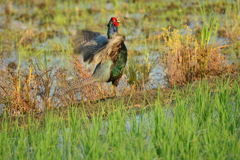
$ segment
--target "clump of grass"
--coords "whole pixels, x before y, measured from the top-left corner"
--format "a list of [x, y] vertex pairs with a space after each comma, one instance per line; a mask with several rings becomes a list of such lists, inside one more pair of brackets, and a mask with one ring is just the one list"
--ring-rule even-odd
[[220, 19], [218, 14], [213, 14], [213, 12], [207, 15], [204, 3], [204, 0], [202, 3], [204, 4], [200, 4], [199, 0], [198, 2], [200, 7], [201, 15], [203, 19], [203, 24], [201, 28], [201, 45], [203, 48], [204, 50], [205, 48], [207, 49], [209, 45], [209, 43], [212, 37], [212, 44], [214, 45], [216, 38], [219, 26], [219, 19]]
[[[0, 103], [5, 105], [7, 112], [9, 116], [18, 116], [24, 114], [44, 111], [53, 107], [58, 107], [69, 106], [69, 101], [74, 104], [82, 100], [94, 100], [103, 98], [110, 95], [109, 88], [106, 84], [95, 84], [87, 86], [81, 88], [79, 94], [75, 94], [75, 92], [72, 92], [70, 98], [65, 101], [66, 99], [58, 96], [60, 89], [69, 86], [67, 83], [66, 77], [75, 76], [79, 77], [73, 82], [75, 82], [90, 76], [89, 72], [83, 64], [80, 59], [75, 58], [77, 57], [76, 55], [72, 61], [74, 67], [73, 72], [69, 73], [69, 71], [60, 69], [56, 70], [54, 67], [49, 67], [46, 58], [46, 53], [44, 63], [41, 63], [37, 60], [34, 61], [30, 59], [26, 66], [24, 67], [21, 66], [21, 58], [20, 54], [18, 63], [12, 62], [7, 64], [4, 60], [1, 60], [2, 66], [1, 71], [0, 84], [0, 88], [1, 96]], [[68, 97], [65, 94], [64, 97]]]
[[8, 114], [14, 116], [18, 116], [25, 113], [39, 112], [40, 111], [52, 107], [52, 104], [55, 104], [55, 101], [51, 98], [55, 91], [52, 89], [54, 78], [55, 76], [53, 72], [53, 68], [45, 68], [47, 69], [42, 68], [38, 61], [35, 65], [33, 61], [29, 62], [29, 68], [20, 68], [20, 65], [12, 62], [7, 65], [4, 61], [1, 61], [2, 67], [0, 80], [1, 104], [5, 104]]
[[139, 44], [143, 43], [144, 44], [143, 48], [144, 48], [142, 52], [140, 52], [136, 50], [129, 49], [128, 52], [128, 65], [125, 70], [125, 72], [128, 78], [128, 84], [130, 84], [132, 86], [137, 89], [143, 89], [147, 86], [144, 86], [149, 82], [150, 78], [150, 74], [154, 67], [155, 67], [157, 59], [156, 57], [156, 60], [151, 59], [151, 50], [150, 50], [148, 45], [150, 45], [148, 42], [146, 37], [142, 37], [142, 39], [139, 37], [131, 41], [131, 43], [129, 43], [129, 48], [137, 48]]
[[172, 85], [176, 83], [179, 84], [184, 84], [198, 79], [207, 75], [221, 75], [225, 70], [226, 72], [227, 64], [225, 59], [220, 53], [220, 48], [224, 47], [226, 46], [214, 47], [212, 45], [208, 45], [204, 44], [204, 48], [202, 45], [192, 33], [191, 29], [184, 27], [184, 31], [180, 32], [176, 29], [172, 30], [170, 29], [164, 29], [164, 35], [163, 33], [164, 42], [164, 46], [163, 50], [164, 54], [163, 58], [163, 62], [166, 68], [166, 70], [170, 84]]
[[130, 58], [128, 63], [127, 72], [128, 78], [128, 82], [130, 85], [134, 85], [137, 88], [144, 88], [144, 84], [146, 84], [149, 80], [150, 77], [149, 76], [151, 71], [153, 67], [149, 62], [138, 60], [135, 58]]
[[21, 37], [18, 42], [17, 45], [21, 45], [20, 44], [26, 47], [26, 45], [31, 45], [33, 43], [34, 39], [35, 37], [36, 39], [37, 34], [35, 30], [33, 29], [26, 29], [26, 31], [20, 33], [20, 37]]

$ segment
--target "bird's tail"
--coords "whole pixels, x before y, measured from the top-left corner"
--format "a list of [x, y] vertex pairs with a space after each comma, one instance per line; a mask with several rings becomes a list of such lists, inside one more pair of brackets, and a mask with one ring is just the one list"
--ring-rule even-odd
[[97, 81], [96, 80], [94, 77], [89, 77], [87, 78], [82, 80], [77, 82], [77, 83], [74, 84], [68, 87], [61, 91], [60, 95], [68, 94], [69, 93], [74, 90], [82, 87], [86, 85], [88, 85]]

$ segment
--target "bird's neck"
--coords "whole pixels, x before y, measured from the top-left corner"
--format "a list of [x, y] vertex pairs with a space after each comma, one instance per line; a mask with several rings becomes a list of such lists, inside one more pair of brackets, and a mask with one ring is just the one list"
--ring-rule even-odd
[[108, 26], [108, 29], [107, 34], [109, 39], [111, 39], [114, 34], [117, 33], [118, 33], [118, 27], [115, 26], [111, 24]]

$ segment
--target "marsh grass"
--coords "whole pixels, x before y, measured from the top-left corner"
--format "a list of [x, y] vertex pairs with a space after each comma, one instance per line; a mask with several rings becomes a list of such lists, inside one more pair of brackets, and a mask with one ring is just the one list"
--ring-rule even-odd
[[[35, 60], [31, 60], [27, 64], [28, 67], [21, 67], [21, 58], [20, 58], [23, 54], [19, 57], [18, 64], [12, 62], [8, 64], [4, 62], [4, 60], [1, 61], [2, 65], [1, 75], [0, 79], [1, 103], [7, 106], [7, 110], [8, 114], [13, 116], [17, 116], [28, 113], [39, 112], [44, 111], [52, 107], [59, 107], [68, 106], [69, 102], [74, 103], [78, 103], [83, 100], [84, 101], [91, 101], [101, 99], [108, 96], [111, 96], [112, 92], [110, 87], [107, 85], [98, 83], [86, 86], [76, 92], [71, 93], [70, 96], [64, 95], [64, 97], [59, 96], [58, 94], [61, 90], [76, 82], [80, 79], [84, 79], [90, 76], [92, 74], [86, 68], [81, 60], [74, 56], [71, 61], [73, 65], [73, 71], [69, 74], [68, 70], [60, 68], [56, 70], [50, 64], [49, 66], [45, 53], [45, 57], [42, 62]], [[71, 80], [67, 80], [69, 75], [78, 77]]]
[[154, 60], [150, 62], [149, 58], [150, 54], [150, 52], [149, 51], [145, 51], [143, 55], [141, 60], [135, 56], [131, 56], [131, 51], [128, 53], [130, 54], [128, 62], [128, 67], [127, 67], [125, 72], [129, 78], [128, 77], [128, 82], [130, 85], [134, 85], [137, 88], [144, 88], [144, 84], [148, 83], [148, 82], [150, 79], [150, 74], [155, 65], [157, 60], [154, 61]]
[[[0, 26], [0, 55], [3, 61], [3, 67], [1, 71], [1, 84], [0, 88], [2, 95], [1, 104], [18, 110], [16, 115], [21, 114], [23, 109], [24, 113], [35, 110], [36, 106], [41, 104], [41, 109], [64, 105], [70, 106], [68, 102], [75, 103], [79, 103], [79, 100], [94, 100], [106, 97], [111, 96], [111, 86], [102, 83], [89, 86], [68, 95], [64, 98], [60, 98], [56, 96], [60, 89], [66, 87], [79, 80], [87, 77], [92, 73], [87, 68], [78, 58], [72, 58], [72, 46], [70, 40], [74, 29], [86, 29], [105, 33], [107, 20], [112, 16], [116, 16], [120, 18], [121, 24], [119, 28], [119, 32], [126, 36], [126, 42], [129, 52], [128, 63], [124, 72], [125, 84], [117, 89], [131, 93], [139, 91], [145, 90], [146, 86], [151, 85], [151, 75], [162, 76], [152, 72], [154, 67], [158, 67], [162, 52], [167, 53], [163, 63], [164, 63], [167, 70], [170, 84], [184, 84], [208, 75], [220, 75], [227, 72], [225, 60], [222, 55], [222, 45], [216, 46], [214, 43], [210, 46], [202, 40], [207, 39], [207, 42], [211, 42], [212, 33], [219, 33], [217, 25], [219, 23], [226, 42], [231, 41], [233, 45], [228, 47], [227, 55], [231, 52], [236, 52], [236, 57], [238, 57], [239, 45], [237, 36], [239, 32], [239, 6], [231, 2], [226, 2], [206, 1], [202, 6], [195, 2], [183, 1], [179, 2], [171, 1], [163, 1], [159, 2], [151, 1], [118, 1], [110, 2], [105, 0], [97, 1], [72, 1], [68, 0], [64, 1], [58, 0], [47, 1], [37, 0], [32, 1], [26, 0], [11, 1], [3, 0], [0, 3], [2, 10], [0, 14], [1, 21]], [[186, 34], [182, 32], [183, 24], [191, 25], [195, 17], [197, 22], [203, 20], [204, 25], [200, 27], [202, 39], [195, 39], [196, 33], [188, 30]], [[206, 17], [213, 13], [217, 18], [221, 13], [221, 19], [216, 18], [212, 27], [208, 30], [208, 25], [212, 19]], [[11, 56], [15, 55], [17, 60], [8, 62], [4, 60]], [[58, 56], [62, 56], [62, 62], [53, 64], [54, 59], [58, 58]], [[18, 69], [11, 69], [9, 71], [7, 66], [16, 63]], [[164, 31], [160, 28], [167, 28], [171, 25], [174, 30]], [[29, 62], [36, 59], [37, 63]], [[197, 12], [192, 8], [197, 8]], [[74, 59], [71, 63], [69, 59]], [[70, 77], [74, 77], [70, 81]]]
[[175, 29], [171, 30], [171, 28], [167, 29], [163, 29], [164, 31], [163, 37], [164, 41], [163, 50], [164, 51], [163, 60], [162, 60], [166, 68], [169, 81], [171, 85], [178, 84], [184, 84], [188, 82], [194, 81], [207, 75], [220, 75], [227, 71], [228, 66], [224, 57], [220, 54], [219, 49], [227, 46], [213, 47], [213, 44], [206, 46], [206, 43], [203, 47], [201, 42], [196, 38], [194, 34], [192, 34], [192, 30], [185, 26], [181, 32]]
[[223, 34], [221, 34], [219, 33], [220, 36], [226, 36], [228, 37], [230, 42], [235, 43], [238, 41], [238, 36], [240, 32], [239, 29], [240, 21], [240, 17], [239, 12], [240, 14], [240, 9], [239, 0], [237, 4], [233, 3], [232, 5], [228, 5], [226, 8], [225, 12], [226, 16], [226, 19], [223, 19], [223, 26], [221, 26], [221, 30], [219, 30], [223, 32]]
[[13, 62], [8, 65], [2, 61], [2, 65], [4, 70], [1, 71], [2, 75], [0, 79], [1, 89], [1, 102], [8, 106], [7, 109], [9, 115], [19, 116], [20, 114], [25, 113], [39, 112], [40, 110], [44, 110], [48, 108], [52, 105], [51, 100], [50, 92], [53, 81], [55, 76], [53, 72], [51, 67], [47, 68], [41, 68], [39, 64], [37, 65], [32, 61], [29, 62], [29, 67], [25, 70], [19, 69], [16, 63]]
[[207, 49], [209, 45], [211, 39], [211, 44], [214, 45], [216, 41], [216, 38], [219, 27], [219, 19], [220, 19], [219, 15], [214, 15], [214, 12], [207, 14], [206, 11], [204, 2], [203, 0], [201, 5], [199, 0], [198, 2], [201, 13], [201, 17], [203, 18], [203, 24], [201, 28], [201, 47], [202, 45], [203, 49]]
[[86, 112], [78, 107], [73, 107], [69, 109], [66, 117], [61, 116], [60, 110], [56, 112], [48, 111], [42, 122], [32, 118], [30, 114], [20, 127], [18, 124], [18, 119], [12, 120], [5, 113], [2, 121], [0, 139], [1, 146], [0, 159], [104, 159], [157, 159], [200, 159], [239, 159], [239, 136], [240, 130], [239, 111], [240, 101], [239, 77], [230, 83], [230, 79], [216, 80], [216, 89], [212, 88], [207, 81], [201, 82], [194, 91], [191, 84], [189, 84], [183, 95], [177, 88], [173, 91], [174, 95], [174, 104], [161, 104], [161, 90], [159, 89], [154, 109], [149, 112], [143, 109], [138, 116], [135, 112], [127, 112], [124, 108], [122, 102], [116, 101], [111, 105], [117, 105], [118, 109], [111, 112], [105, 118], [105, 106], [99, 107], [98, 116], [93, 116], [91, 119], [87, 118]]

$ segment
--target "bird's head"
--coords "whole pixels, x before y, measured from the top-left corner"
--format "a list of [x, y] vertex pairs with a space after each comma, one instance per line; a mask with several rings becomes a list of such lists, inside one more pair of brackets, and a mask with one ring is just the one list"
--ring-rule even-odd
[[113, 34], [118, 33], [118, 28], [120, 21], [119, 22], [118, 18], [114, 17], [111, 17], [111, 18], [107, 26], [108, 26], [108, 33], [107, 34], [109, 38], [111, 38]]
[[110, 19], [109, 25], [110, 23], [116, 27], [118, 27], [120, 22], [118, 19], [119, 18], [113, 17]]

